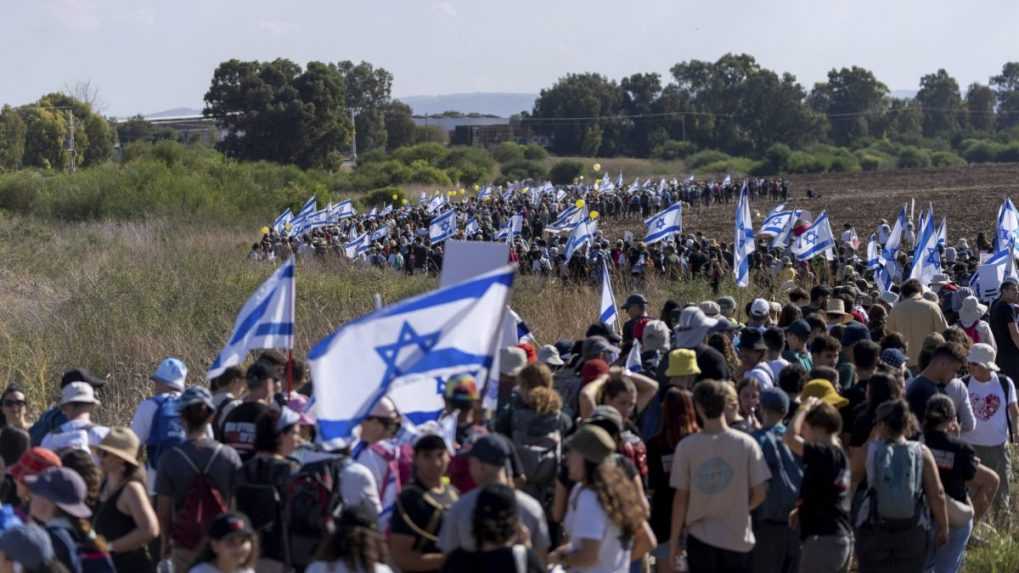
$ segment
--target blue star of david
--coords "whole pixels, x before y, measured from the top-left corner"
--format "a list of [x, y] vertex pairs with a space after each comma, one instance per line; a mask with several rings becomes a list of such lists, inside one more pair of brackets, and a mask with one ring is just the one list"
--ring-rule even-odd
[[938, 264], [939, 260], [938, 254], [936, 248], [926, 248], [927, 253], [926, 262], [929, 264], [934, 265]]
[[804, 236], [805, 242], [812, 245], [816, 243], [818, 238], [816, 231], [808, 231]]
[[397, 361], [402, 349], [417, 346], [421, 353], [427, 353], [436, 345], [440, 337], [440, 331], [428, 334], [418, 334], [408, 322], [403, 323], [397, 341], [391, 344], [374, 347], [375, 352], [381, 357], [386, 366], [386, 370], [383, 376], [383, 384], [403, 374], [397, 366]]
[[658, 219], [656, 222], [656, 227], [657, 229], [661, 229], [665, 226], [665, 222], [664, 219]]
[[441, 227], [443, 231], [447, 231], [449, 228], [449, 223], [447, 222], [445, 222], [441, 224]]

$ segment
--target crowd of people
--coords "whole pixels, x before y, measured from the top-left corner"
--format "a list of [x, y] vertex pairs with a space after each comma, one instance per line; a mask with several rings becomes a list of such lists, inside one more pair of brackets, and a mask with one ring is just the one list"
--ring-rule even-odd
[[[503, 240], [511, 243], [511, 260], [520, 264], [520, 272], [583, 281], [599, 277], [601, 263], [607, 258], [634, 276], [642, 277], [647, 273], [662, 273], [674, 278], [683, 275], [711, 276], [724, 274], [732, 253], [724, 242], [709, 240], [701, 234], [672, 238], [647, 245], [630, 233], [612, 240], [598, 231], [589, 251], [566, 257], [569, 228], [555, 223], [561, 214], [578, 205], [605, 220], [645, 219], [678, 201], [694, 211], [732, 203], [742, 187], [754, 199], [785, 201], [790, 193], [786, 180], [755, 178], [743, 182], [713, 181], [698, 183], [661, 180], [660, 184], [635, 182], [627, 191], [607, 186], [599, 188], [577, 185], [558, 188], [548, 185], [533, 193], [522, 183], [460, 200], [444, 201], [436, 207], [426, 200], [417, 205], [353, 215], [330, 224], [306, 229], [265, 228], [260, 242], [253, 244], [248, 257], [257, 260], [284, 260], [291, 255], [346, 256], [379, 267], [386, 267], [406, 273], [436, 273], [441, 269], [444, 252], [442, 242], [433, 244], [429, 236], [429, 224], [439, 213], [454, 210], [458, 229], [450, 238], [464, 240]], [[353, 239], [364, 236], [366, 240], [356, 248], [348, 247]], [[514, 216], [520, 216], [517, 228], [512, 226]]]
[[[1014, 381], [1019, 374], [1019, 281], [1006, 276], [992, 305], [985, 305], [966, 284], [990, 244], [941, 246], [945, 269], [928, 284], [899, 275], [891, 292], [880, 291], [847, 226], [832, 263], [822, 268], [795, 263], [762, 247], [755, 255], [756, 280], [774, 294], [740, 306], [732, 295], [706, 300], [667, 300], [656, 314], [642, 293], [625, 298], [621, 329], [597, 321], [575, 339], [540, 345], [530, 337], [500, 350], [496, 405], [485, 409], [478, 380], [464, 373], [441, 386], [445, 407], [438, 420], [414, 426], [388, 396], [376, 403], [348, 441], [317, 442], [313, 385], [303, 364], [273, 350], [262, 351], [247, 368], [230, 367], [207, 384], [194, 382], [182, 360], [167, 357], [151, 373], [151, 395], [139, 403], [128, 426], [100, 425], [105, 379], [78, 367], [63, 374], [56, 404], [29, 404], [24, 389], [11, 384], [0, 397], [0, 453], [4, 470], [0, 493], [0, 571], [96, 573], [122, 571], [360, 573], [462, 571], [692, 572], [959, 572], [969, 549], [1011, 522], [1010, 473], [1019, 409]], [[376, 222], [366, 216], [349, 221], [361, 234], [391, 224], [389, 258], [409, 249], [403, 268], [418, 269], [419, 228], [429, 217], [422, 206]], [[699, 235], [679, 235], [662, 249], [682, 273], [702, 273], [732, 257], [728, 247]], [[479, 218], [486, 240], [520, 206], [497, 199], [462, 204], [466, 216]], [[541, 240], [555, 209], [542, 201], [524, 218], [523, 251], [556, 249]], [[635, 272], [634, 257], [595, 242], [588, 254], [621, 272]], [[327, 227], [304, 237], [302, 245], [335, 240]], [[587, 207], [613, 212], [596, 193], [587, 195]], [[262, 243], [275, 253], [279, 236], [269, 232]]]

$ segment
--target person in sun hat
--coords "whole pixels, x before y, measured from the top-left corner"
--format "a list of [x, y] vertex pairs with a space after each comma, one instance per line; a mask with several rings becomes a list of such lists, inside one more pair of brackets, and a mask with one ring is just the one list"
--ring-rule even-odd
[[959, 309], [957, 326], [963, 329], [972, 343], [985, 343], [997, 349], [997, 344], [989, 323], [981, 318], [987, 313], [988, 307], [980, 303], [976, 296], [969, 296], [963, 299]]
[[543, 345], [539, 350], [537, 356], [537, 362], [546, 365], [554, 371], [563, 366], [565, 363], [561, 357], [559, 351], [555, 345]]
[[[33, 446], [39, 446], [46, 435], [54, 431], [67, 421], [61, 405], [57, 403], [46, 410], [29, 430]], [[97, 389], [105, 386], [106, 380], [93, 374], [89, 370], [82, 368], [73, 368], [63, 373], [60, 385], [61, 390], [70, 384], [76, 382], [83, 382]]]
[[841, 396], [830, 381], [823, 379], [814, 379], [805, 384], [800, 394], [801, 400], [805, 403], [809, 397], [813, 397], [832, 406], [837, 410], [842, 408], [849, 404], [849, 400]]
[[111, 554], [118, 571], [152, 571], [155, 563], [149, 552], [148, 543], [158, 537], [159, 526], [155, 511], [151, 504], [140, 467], [139, 453], [140, 441], [131, 429], [123, 427], [114, 427], [95, 449], [99, 457], [103, 478], [94, 524], [97, 533], [107, 540], [107, 548]]
[[68, 421], [61, 425], [54, 431], [46, 435], [42, 442], [41, 447], [55, 451], [67, 448], [75, 448], [89, 450], [100, 443], [108, 432], [109, 428], [95, 424], [91, 420], [91, 415], [95, 408], [100, 405], [100, 401], [96, 399], [93, 386], [84, 382], [73, 382], [63, 388], [60, 402], [61, 410]]
[[771, 310], [771, 304], [765, 299], [759, 298], [753, 300], [748, 307], [748, 311], [749, 319], [746, 328], [756, 330], [762, 333], [768, 326], [770, 322]]
[[139, 403], [132, 418], [130, 426], [133, 432], [146, 447], [146, 474], [148, 478], [150, 494], [155, 494], [154, 480], [159, 458], [165, 449], [178, 445], [184, 441], [184, 431], [179, 419], [177, 399], [185, 388], [188, 371], [184, 363], [177, 358], [169, 357], [162, 361], [150, 378], [153, 385], [153, 395]]

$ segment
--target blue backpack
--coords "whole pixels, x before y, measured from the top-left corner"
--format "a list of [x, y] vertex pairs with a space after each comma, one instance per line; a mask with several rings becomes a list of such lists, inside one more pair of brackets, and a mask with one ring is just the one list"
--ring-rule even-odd
[[752, 434], [762, 449], [762, 453], [772, 475], [768, 483], [768, 491], [765, 500], [753, 513], [754, 520], [760, 521], [787, 524], [790, 513], [796, 507], [803, 476], [802, 460], [793, 455], [783, 441], [785, 427], [777, 426], [756, 431]]
[[159, 459], [162, 453], [180, 445], [186, 441], [186, 433], [180, 420], [178, 399], [169, 395], [160, 395], [152, 398], [157, 407], [153, 421], [146, 444], [146, 453], [151, 467], [158, 468]]

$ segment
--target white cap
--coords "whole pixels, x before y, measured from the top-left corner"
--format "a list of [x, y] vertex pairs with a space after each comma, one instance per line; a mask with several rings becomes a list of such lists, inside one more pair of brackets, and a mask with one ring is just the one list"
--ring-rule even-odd
[[74, 382], [64, 387], [62, 391], [60, 404], [61, 406], [73, 403], [96, 404], [101, 404], [95, 397], [94, 390], [92, 386], [84, 382]]
[[765, 317], [769, 315], [771, 311], [771, 306], [769, 302], [763, 299], [759, 298], [753, 301], [751, 305], [750, 312], [751, 316], [760, 317]]
[[996, 352], [994, 348], [990, 345], [985, 343], [977, 343], [972, 346], [967, 357], [967, 362], [971, 364], [977, 364], [992, 371], [997, 371], [1000, 369], [995, 362]]
[[179, 359], [170, 357], [163, 360], [155, 372], [151, 375], [151, 380], [158, 383], [162, 383], [173, 388], [178, 391], [184, 391], [188, 370], [184, 363]]

